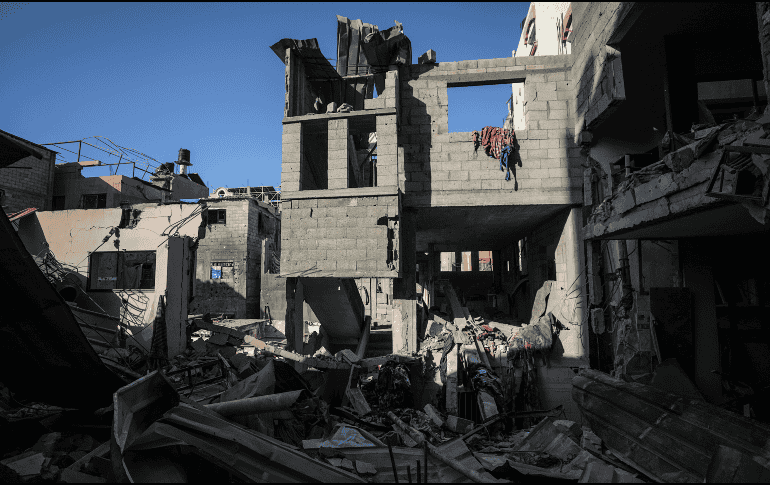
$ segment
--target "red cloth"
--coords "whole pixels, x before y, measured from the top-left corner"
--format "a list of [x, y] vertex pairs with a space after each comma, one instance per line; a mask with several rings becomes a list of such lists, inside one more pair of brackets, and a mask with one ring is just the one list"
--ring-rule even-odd
[[489, 156], [499, 160], [504, 146], [509, 145], [513, 145], [514, 131], [500, 128], [487, 126], [482, 129], [480, 136], [478, 130], [472, 133], [474, 144], [478, 147], [480, 143], [484, 148], [485, 153]]

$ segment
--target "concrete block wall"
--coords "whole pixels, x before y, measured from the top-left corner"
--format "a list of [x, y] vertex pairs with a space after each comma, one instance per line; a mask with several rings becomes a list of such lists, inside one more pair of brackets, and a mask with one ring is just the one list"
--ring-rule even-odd
[[314, 199], [298, 199], [284, 202], [282, 215], [281, 272], [282, 276], [337, 277], [398, 277], [399, 249], [399, 230], [398, 226], [399, 204], [397, 195], [365, 197], [345, 197]]
[[8, 167], [32, 167], [31, 170], [8, 168], [3, 169], [0, 179], [0, 188], [4, 193], [0, 200], [0, 204], [6, 213], [16, 212], [33, 206], [39, 210], [51, 210], [54, 175], [54, 161], [55, 153], [46, 151], [43, 159], [38, 159], [29, 155]]
[[[531, 204], [548, 203], [573, 203], [571, 192], [580, 193], [583, 174], [579, 149], [573, 139], [574, 90], [570, 78], [571, 56], [544, 56], [536, 58], [511, 58], [487, 59], [411, 67], [410, 76], [402, 78], [399, 144], [404, 147], [405, 205], [449, 205], [462, 192], [464, 205], [488, 205], [490, 197], [505, 196], [507, 203]], [[448, 118], [451, 110], [448, 101], [448, 87], [458, 85], [494, 83], [496, 78], [507, 80], [520, 75], [527, 90], [527, 104], [524, 108], [528, 129], [516, 133], [521, 149], [522, 167], [516, 167], [517, 191], [513, 178], [505, 182], [505, 173], [501, 172], [499, 161], [474, 150], [470, 132], [448, 133]]]
[[607, 42], [623, 20], [634, 8], [635, 2], [589, 2], [585, 3], [573, 3], [573, 21], [572, 50], [574, 58], [571, 77], [575, 83], [575, 137], [586, 126], [596, 121], [611, 105], [609, 79], [610, 72], [609, 65], [611, 58], [607, 54]]
[[299, 191], [301, 186], [301, 168], [304, 164], [303, 149], [302, 123], [291, 123], [289, 124], [283, 124], [282, 135], [282, 163], [281, 186], [282, 192], [288, 192]]
[[[226, 224], [208, 224], [205, 237], [199, 240], [197, 252], [195, 298], [190, 309], [195, 313], [235, 312], [237, 318], [259, 318], [259, 290], [256, 286], [260, 271], [254, 271], [254, 259], [258, 265], [261, 248], [249, 235], [251, 223], [254, 219], [254, 208], [250, 209], [251, 201], [247, 199], [224, 200], [209, 204], [209, 209], [226, 209]], [[233, 280], [211, 279], [211, 262], [233, 262]]]
[[396, 186], [398, 182], [398, 119], [397, 115], [383, 115], [376, 118], [377, 138], [377, 186], [383, 187], [390, 186]]
[[335, 120], [328, 120], [328, 189], [341, 189], [348, 188], [348, 171], [349, 149], [348, 138], [350, 130], [349, 127], [350, 119], [345, 119]]

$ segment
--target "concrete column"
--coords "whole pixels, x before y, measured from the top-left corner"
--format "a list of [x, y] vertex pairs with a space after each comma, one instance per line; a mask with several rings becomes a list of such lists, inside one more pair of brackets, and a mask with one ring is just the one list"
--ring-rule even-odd
[[703, 251], [695, 240], [689, 239], [682, 239], [679, 243], [682, 272], [685, 287], [690, 288], [692, 293], [692, 312], [693, 340], [695, 364], [695, 381], [699, 389], [710, 402], [718, 402], [722, 396], [721, 376], [714, 374], [710, 370], [720, 370], [720, 364], [718, 334], [718, 326], [715, 305], [713, 271], [710, 259], [714, 256]]
[[303, 130], [302, 123], [293, 123], [283, 125], [282, 141], [282, 163], [281, 186], [283, 191], [299, 191], [301, 187], [301, 164], [304, 163], [303, 154]]
[[341, 120], [328, 120], [328, 189], [343, 189], [349, 187], [348, 176], [348, 172], [349, 146], [348, 142], [349, 130], [349, 119], [343, 119]]
[[[564, 357], [576, 359], [575, 366], [582, 365], [588, 365], [588, 321], [586, 317], [587, 299], [584, 254], [581, 222], [582, 218], [582, 208], [576, 207], [571, 209], [563, 231], [564, 244], [563, 248], [566, 267], [566, 273], [565, 288], [568, 299], [574, 298], [575, 308], [572, 317], [571, 331], [561, 332], [560, 338], [564, 347]], [[580, 325], [585, 325], [581, 329]]]
[[[287, 339], [287, 350], [293, 351], [301, 353], [303, 348], [303, 327], [304, 329], [303, 309], [304, 297], [302, 289], [302, 285], [298, 278], [294, 277], [286, 278], [286, 309], [285, 328], [284, 332]], [[295, 369], [299, 372], [303, 372], [307, 367], [299, 363], [295, 363]]]
[[394, 280], [392, 338], [394, 354], [408, 355], [417, 351], [417, 332], [415, 279], [416, 265], [416, 237], [415, 216], [413, 212], [405, 210], [401, 212], [401, 249], [400, 256], [402, 277]]

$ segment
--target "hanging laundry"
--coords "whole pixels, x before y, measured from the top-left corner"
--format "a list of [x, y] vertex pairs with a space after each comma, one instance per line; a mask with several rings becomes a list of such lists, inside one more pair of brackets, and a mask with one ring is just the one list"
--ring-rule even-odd
[[515, 165], [522, 166], [522, 162], [519, 153], [519, 145], [516, 139], [514, 131], [500, 128], [487, 126], [482, 129], [481, 133], [475, 130], [472, 134], [472, 139], [474, 143], [474, 150], [477, 151], [480, 145], [484, 148], [484, 152], [490, 157], [500, 160], [500, 170], [506, 172], [506, 181], [510, 180], [512, 170], [514, 181], [514, 190], [518, 190], [518, 185], [516, 177]]

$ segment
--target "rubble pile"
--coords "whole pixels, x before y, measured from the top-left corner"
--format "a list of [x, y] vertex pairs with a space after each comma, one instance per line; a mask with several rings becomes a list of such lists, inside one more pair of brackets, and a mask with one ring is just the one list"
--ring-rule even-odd
[[[530, 323], [517, 325], [493, 321], [464, 309], [450, 285], [444, 288], [453, 313], [431, 312], [419, 352], [409, 356], [400, 355], [366, 358], [347, 348], [332, 354], [323, 345], [311, 356], [287, 350], [285, 334], [266, 321], [244, 323], [195, 315], [188, 320], [188, 348], [155, 370], [150, 361], [130, 349], [112, 348], [101, 354], [121, 364], [124, 376], [137, 376], [114, 394], [113, 405], [90, 413], [32, 402], [19, 404], [7, 388], [1, 388], [2, 415], [8, 429], [32, 423], [44, 430], [37, 441], [5, 449], [0, 464], [0, 474], [9, 481], [60, 481], [69, 482], [144, 481], [239, 480], [361, 482], [381, 481], [468, 482], [518, 481], [537, 478], [587, 482], [636, 482], [661, 480], [643, 467], [634, 467], [624, 450], [604, 428], [596, 429], [565, 419], [563, 408], [541, 409], [534, 358], [541, 355], [545, 361], [569, 311], [564, 294], [547, 280], [537, 293]], [[591, 403], [579, 392], [581, 407]]]

